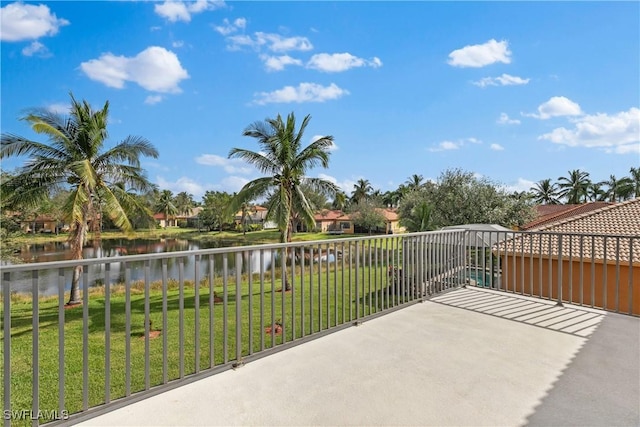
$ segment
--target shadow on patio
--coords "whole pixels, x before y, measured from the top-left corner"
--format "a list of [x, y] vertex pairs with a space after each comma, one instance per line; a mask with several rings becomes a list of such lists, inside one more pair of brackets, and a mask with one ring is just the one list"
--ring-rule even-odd
[[223, 372], [85, 421], [83, 425], [490, 425], [638, 425], [638, 383], [640, 319], [583, 308], [556, 307], [550, 302], [478, 289], [460, 289], [412, 306], [249, 363], [240, 369]]

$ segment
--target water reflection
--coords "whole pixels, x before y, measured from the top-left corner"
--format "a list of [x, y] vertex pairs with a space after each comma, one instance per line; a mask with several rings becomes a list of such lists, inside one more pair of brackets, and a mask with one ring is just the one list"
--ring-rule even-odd
[[[228, 275], [233, 276], [238, 268], [242, 274], [264, 272], [272, 266], [272, 251], [244, 251], [239, 253], [207, 255], [191, 255], [174, 258], [143, 261], [127, 261], [127, 255], [138, 254], [189, 251], [219, 247], [224, 243], [216, 242], [205, 243], [181, 239], [164, 239], [158, 240], [136, 239], [111, 239], [102, 241], [100, 245], [95, 245], [91, 241], [83, 250], [84, 259], [105, 258], [104, 263], [87, 266], [81, 280], [89, 282], [89, 286], [122, 283], [127, 279], [131, 282], [144, 280], [146, 271], [151, 282], [162, 280], [165, 268], [167, 279], [195, 280], [197, 271], [199, 279], [205, 278], [213, 272], [214, 276], [222, 275], [225, 267]], [[46, 262], [67, 260], [71, 259], [71, 249], [67, 241], [54, 243], [26, 245], [18, 256], [25, 262]], [[60, 281], [64, 284], [66, 290], [70, 289], [72, 269], [67, 269], [61, 278], [58, 268], [39, 271], [38, 290], [39, 295], [52, 295], [57, 294]], [[32, 293], [32, 272], [15, 273], [10, 286], [13, 292]]]

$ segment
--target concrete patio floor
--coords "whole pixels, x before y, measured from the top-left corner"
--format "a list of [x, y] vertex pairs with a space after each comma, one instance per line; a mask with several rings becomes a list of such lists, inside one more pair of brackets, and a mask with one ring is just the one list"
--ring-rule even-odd
[[435, 426], [519, 426], [523, 425], [560, 426], [640, 426], [640, 319], [576, 306], [556, 307], [552, 302], [467, 287], [454, 291], [353, 327], [251, 362], [236, 370], [229, 370], [160, 394], [83, 422], [84, 426], [163, 426], [230, 425], [279, 426], [406, 425]]

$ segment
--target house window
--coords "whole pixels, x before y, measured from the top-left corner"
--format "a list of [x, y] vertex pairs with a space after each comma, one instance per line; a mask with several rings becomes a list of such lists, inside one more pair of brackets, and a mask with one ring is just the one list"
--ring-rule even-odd
[[340, 222], [340, 228], [343, 229], [349, 229], [351, 228], [351, 224], [348, 222]]

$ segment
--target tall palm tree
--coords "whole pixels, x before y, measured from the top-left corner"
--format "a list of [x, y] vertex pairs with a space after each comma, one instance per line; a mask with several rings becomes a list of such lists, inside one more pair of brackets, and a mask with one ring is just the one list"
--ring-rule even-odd
[[578, 169], [570, 171], [568, 177], [558, 177], [559, 196], [565, 198], [567, 204], [578, 204], [587, 199], [587, 188], [590, 182], [589, 173]]
[[309, 123], [310, 115], [305, 116], [298, 130], [294, 113], [289, 113], [285, 123], [279, 114], [275, 119], [270, 118], [251, 124], [244, 130], [243, 135], [256, 138], [261, 150], [257, 152], [245, 149], [237, 148], [230, 149], [229, 158], [239, 158], [254, 166], [261, 172], [268, 175], [254, 180], [244, 185], [231, 202], [230, 209], [236, 213], [243, 202], [249, 202], [271, 194], [266, 204], [268, 218], [277, 221], [281, 242], [290, 242], [291, 238], [293, 218], [296, 216], [311, 229], [315, 224], [314, 213], [304, 192], [304, 187], [333, 196], [338, 190], [337, 186], [330, 182], [320, 178], [313, 178], [306, 175], [309, 169], [317, 165], [327, 168], [329, 163], [330, 149], [333, 144], [333, 136], [324, 136], [317, 139], [308, 146], [303, 148], [301, 143], [304, 131]]
[[[111, 148], [105, 150], [109, 107], [108, 100], [100, 110], [94, 110], [87, 101], [78, 101], [70, 93], [71, 103], [68, 117], [42, 109], [34, 109], [23, 118], [35, 132], [48, 138], [48, 143], [37, 142], [12, 134], [2, 134], [0, 158], [25, 155], [30, 158], [12, 179], [2, 183], [2, 196], [14, 207], [36, 207], [56, 189], [65, 189], [69, 190], [63, 209], [64, 218], [71, 225], [69, 237], [73, 260], [83, 259], [82, 251], [88, 231], [88, 222], [97, 220], [100, 205], [116, 226], [126, 232], [131, 232], [133, 228], [127, 214], [127, 207], [139, 206], [138, 200], [116, 183], [120, 182], [137, 191], [144, 191], [151, 186], [140, 166], [140, 156], [158, 157], [158, 153], [151, 143], [142, 137], [129, 136]], [[74, 268], [69, 304], [80, 304], [79, 280], [83, 266]]]
[[625, 177], [618, 179], [614, 175], [610, 175], [609, 180], [601, 182], [608, 187], [606, 192], [606, 196], [609, 200], [611, 202], [621, 201], [630, 198], [634, 191], [634, 184], [631, 178]]
[[365, 179], [359, 179], [354, 185], [354, 189], [351, 196], [351, 201], [356, 204], [363, 200], [366, 200], [370, 195], [373, 190], [373, 188], [369, 181]]
[[156, 212], [163, 213], [165, 222], [164, 223], [164, 228], [166, 229], [170, 217], [177, 215], [179, 211], [174, 202], [173, 194], [171, 190], [165, 190], [160, 191], [158, 199], [156, 203]]
[[633, 185], [633, 192], [634, 198], [636, 198], [640, 197], [640, 167], [631, 167], [630, 170], [631, 178]]
[[533, 199], [535, 203], [542, 204], [559, 204], [560, 202], [558, 198], [558, 188], [555, 183], [551, 183], [551, 179], [543, 179], [530, 188], [530, 190], [533, 194]]

